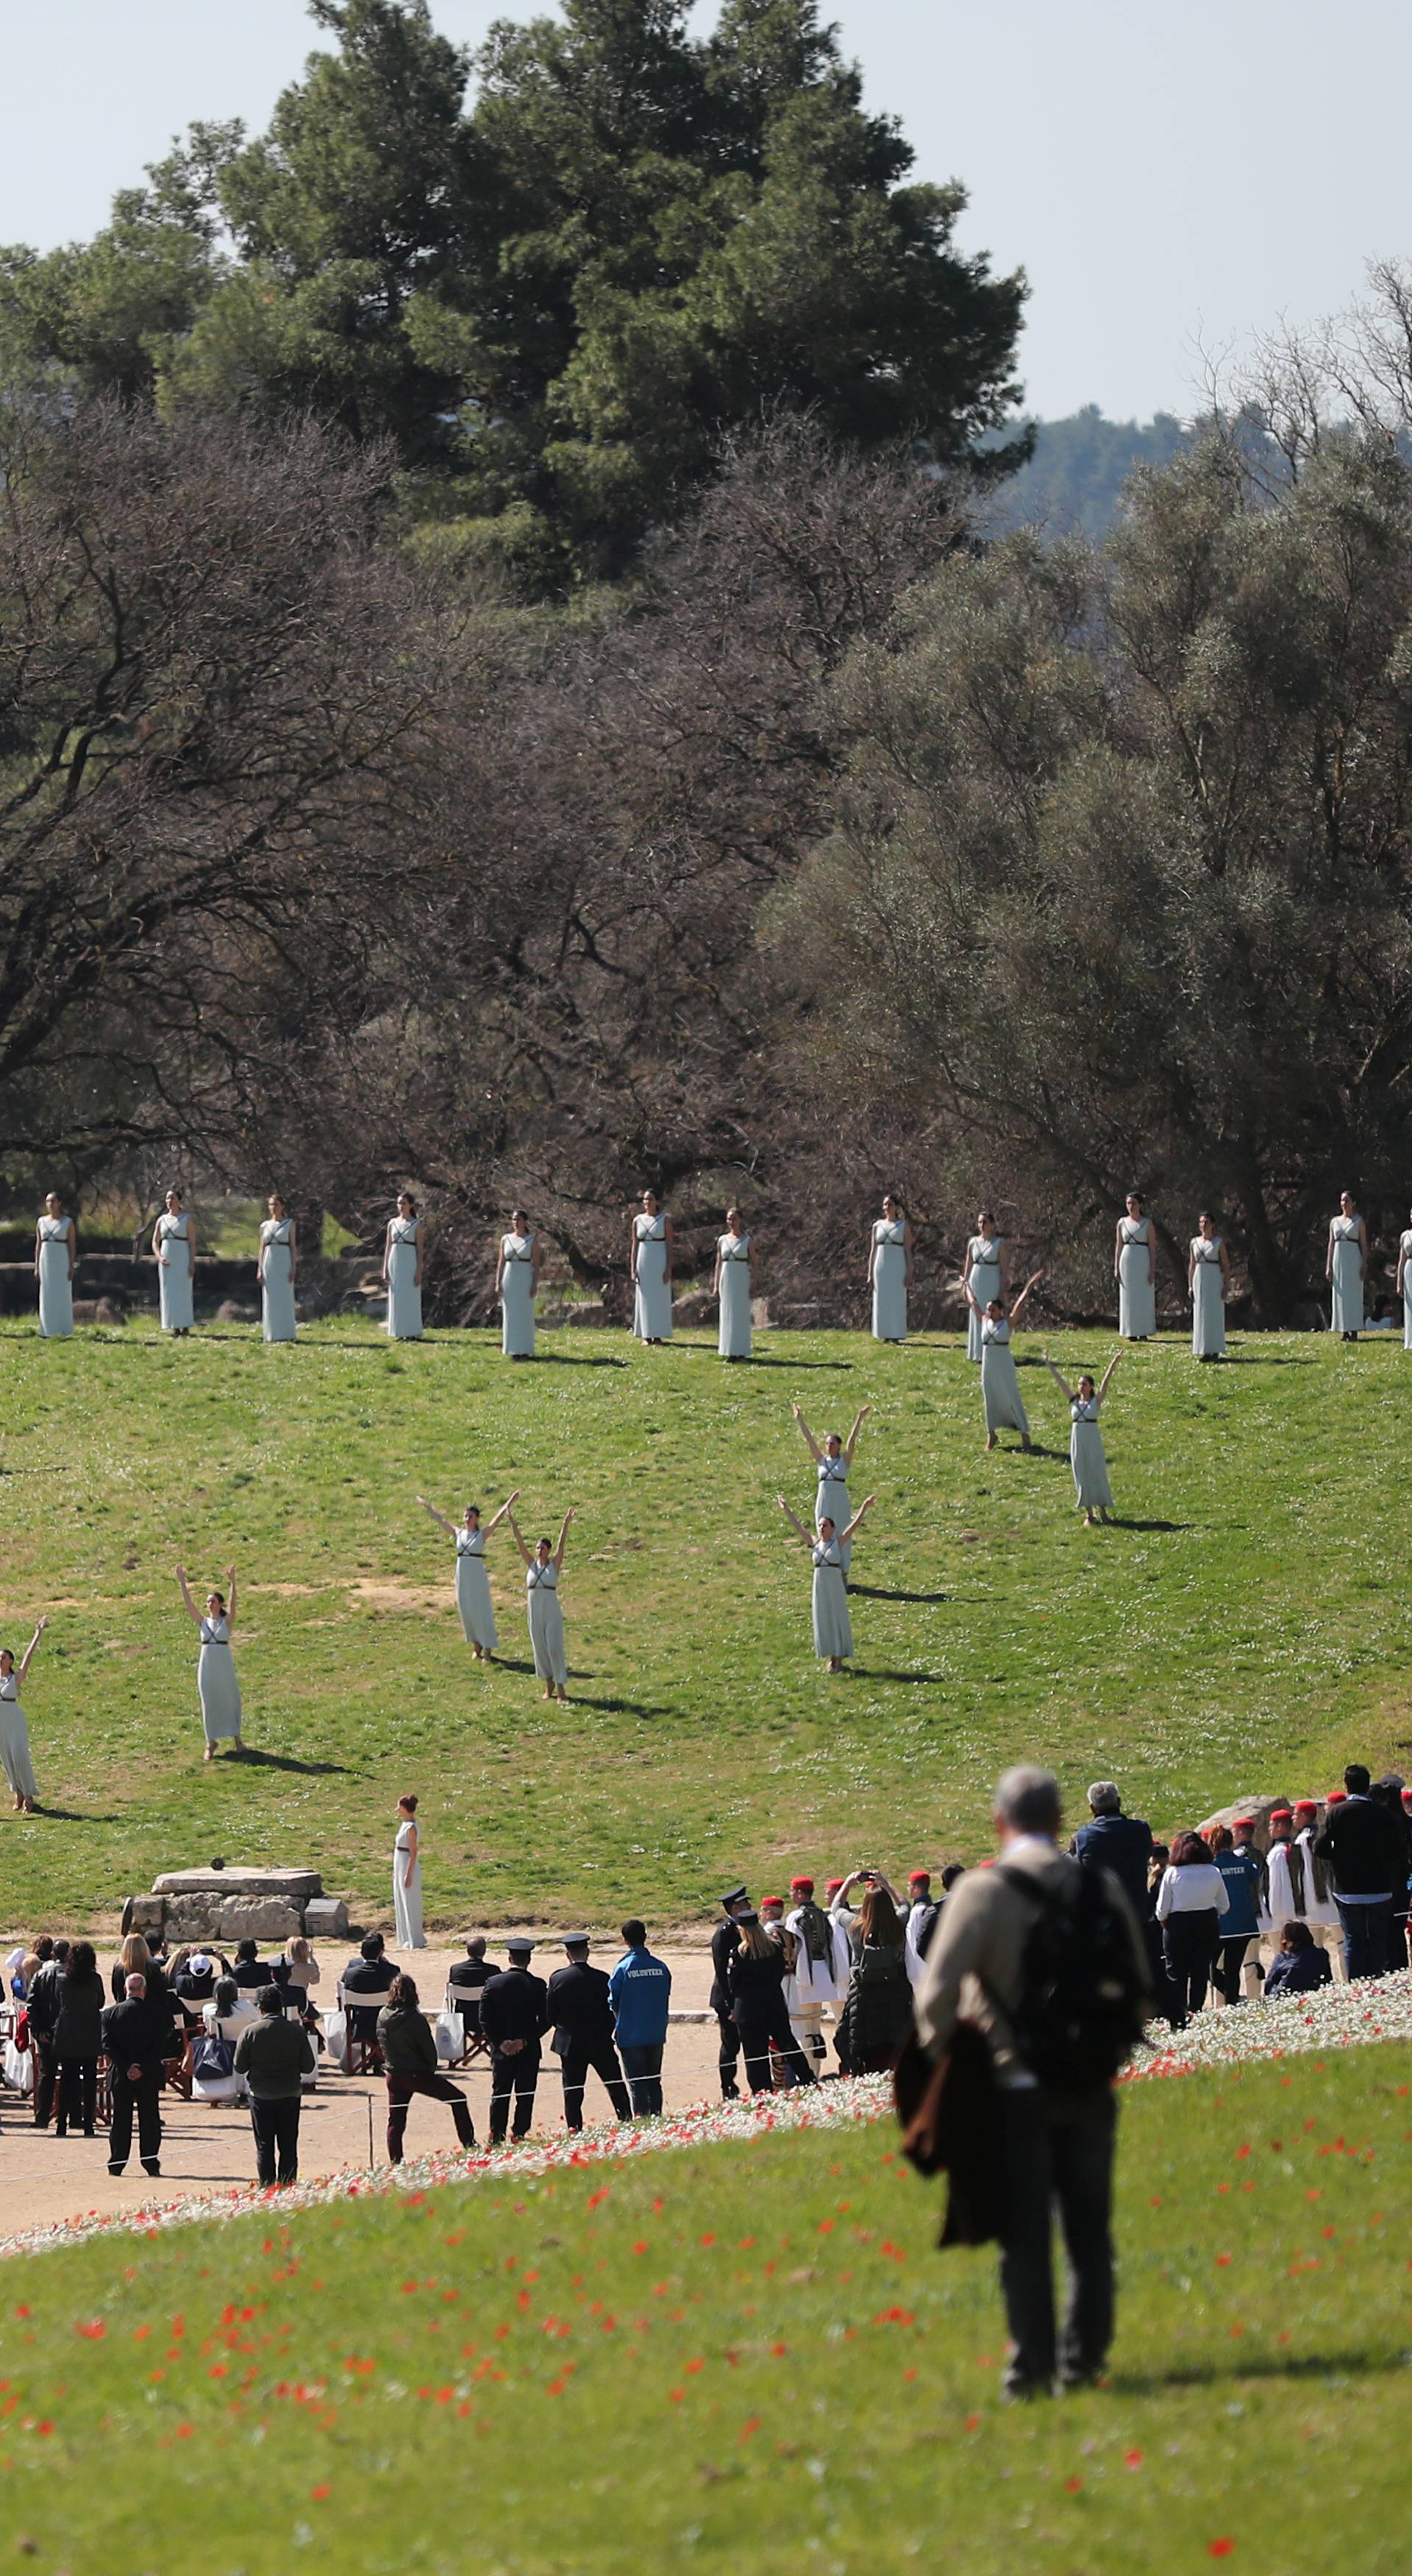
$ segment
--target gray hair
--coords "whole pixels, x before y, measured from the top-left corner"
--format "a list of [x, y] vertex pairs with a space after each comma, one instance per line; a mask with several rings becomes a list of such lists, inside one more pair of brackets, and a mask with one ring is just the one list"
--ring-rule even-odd
[[1099, 1780], [1090, 1785], [1087, 1794], [1087, 1801], [1094, 1814], [1117, 1814], [1121, 1808], [1121, 1798], [1117, 1784], [1108, 1780]]
[[1015, 1833], [1055, 1834], [1060, 1826], [1062, 1808], [1059, 1784], [1052, 1772], [1033, 1765], [1017, 1765], [1007, 1770], [998, 1783], [995, 1795], [995, 1815]]

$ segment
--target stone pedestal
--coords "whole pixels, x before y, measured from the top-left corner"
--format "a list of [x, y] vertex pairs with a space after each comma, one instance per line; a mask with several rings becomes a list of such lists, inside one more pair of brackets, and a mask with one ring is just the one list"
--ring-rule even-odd
[[345, 1901], [325, 1896], [318, 1871], [234, 1866], [165, 1872], [154, 1881], [152, 1892], [131, 1896], [123, 1914], [123, 1932], [156, 1933], [172, 1944], [211, 1942], [228, 1947], [249, 1936], [262, 1945], [285, 1944], [297, 1937], [336, 1939], [347, 1935], [349, 1918]]

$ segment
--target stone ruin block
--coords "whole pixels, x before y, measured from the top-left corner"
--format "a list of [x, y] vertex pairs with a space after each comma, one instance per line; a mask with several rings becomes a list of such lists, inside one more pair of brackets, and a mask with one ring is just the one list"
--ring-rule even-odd
[[350, 1937], [350, 1924], [347, 1904], [341, 1899], [324, 1897], [309, 1900], [304, 1909], [304, 1932], [308, 1939], [341, 1940]]
[[245, 1897], [222, 1901], [200, 1900], [214, 1916], [214, 1937], [224, 1943], [232, 1943], [251, 1936], [262, 1943], [275, 1942], [284, 1943], [298, 1936], [302, 1928], [300, 1909], [288, 1900], [272, 1897]]

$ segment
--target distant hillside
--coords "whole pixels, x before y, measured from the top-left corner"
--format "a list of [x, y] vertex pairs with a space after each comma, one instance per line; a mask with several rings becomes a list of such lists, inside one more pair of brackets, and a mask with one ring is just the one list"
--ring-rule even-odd
[[1158, 414], [1148, 423], [1109, 421], [1094, 404], [1069, 417], [1036, 423], [1036, 444], [1033, 459], [1000, 487], [995, 498], [995, 523], [1001, 530], [1024, 524], [1042, 524], [1054, 535], [1079, 533], [1100, 540], [1113, 524], [1125, 478], [1140, 464], [1166, 465], [1187, 443], [1192, 433], [1171, 414]]

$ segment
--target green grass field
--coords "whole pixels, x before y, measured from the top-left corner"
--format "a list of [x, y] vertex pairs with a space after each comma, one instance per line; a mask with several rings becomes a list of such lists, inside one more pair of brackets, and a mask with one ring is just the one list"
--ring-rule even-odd
[[[509, 1367], [486, 1334], [391, 1348], [375, 1328], [339, 1319], [274, 1350], [236, 1326], [171, 1343], [143, 1324], [46, 1346], [18, 1324], [3, 1329], [4, 1640], [22, 1647], [33, 1611], [53, 1611], [25, 1696], [46, 1815], [0, 1821], [5, 1912], [16, 1927], [90, 1919], [165, 1868], [210, 1859], [314, 1863], [370, 1917], [387, 1914], [395, 1796], [421, 1792], [430, 1919], [616, 1922], [629, 1903], [663, 1924], [707, 1907], [721, 1883], [876, 1860], [896, 1869], [979, 1847], [996, 1769], [1023, 1754], [1052, 1760], [1072, 1792], [1109, 1770], [1160, 1827], [1245, 1789], [1320, 1790], [1355, 1749], [1379, 1767], [1412, 1737], [1406, 1694], [1412, 1610], [1397, 1531], [1412, 1443], [1412, 1366], [1399, 1344], [1252, 1336], [1222, 1371], [1199, 1369], [1174, 1340], [1126, 1354], [1105, 1417], [1120, 1525], [1088, 1532], [1073, 1513], [1065, 1408], [1038, 1367], [1021, 1370], [1041, 1454], [982, 1453], [978, 1375], [945, 1336], [895, 1351], [846, 1335], [763, 1337], [756, 1366], [723, 1369], [704, 1334], [645, 1352], [624, 1334], [546, 1333], [541, 1365]], [[413, 1501], [496, 1503], [515, 1484], [531, 1536], [577, 1505], [564, 1589], [574, 1683], [568, 1709], [545, 1708], [528, 1667], [521, 1569], [503, 1530], [491, 1547], [507, 1666], [487, 1674], [464, 1647], [453, 1609], [451, 1546]], [[796, 1395], [820, 1432], [872, 1402], [853, 1485], [880, 1498], [854, 1562], [857, 1670], [831, 1679], [810, 1654], [808, 1562], [773, 1504], [779, 1489], [807, 1516], [814, 1480], [788, 1411]], [[255, 1759], [203, 1768], [191, 1629], [171, 1573], [182, 1558], [201, 1588], [234, 1560], [242, 1588], [238, 1659]], [[1106, 1356], [1105, 1337], [1064, 1335], [1053, 1346], [1070, 1370]]]
[[1124, 2103], [1120, 2157], [1120, 2322], [1109, 2389], [1014, 2411], [998, 2403], [1004, 2346], [991, 2252], [934, 2253], [937, 2201], [895, 2157], [892, 2125], [715, 2147], [350, 2205], [80, 2246], [7, 2263], [0, 2287], [0, 2455], [8, 2468], [4, 2564], [17, 2552], [43, 2576], [133, 2576], [197, 2566], [215, 2576], [282, 2576], [308, 2558], [362, 2576], [603, 2576], [774, 2560], [844, 2576], [945, 2563], [1079, 2576], [1156, 2566], [1186, 2576], [1225, 2556], [1242, 2576], [1300, 2576], [1320, 2530], [1344, 2576], [1400, 2576], [1408, 2557], [1400, 2484], [1412, 2344], [1411, 2049], [1386, 2047], [1134, 2087]]

